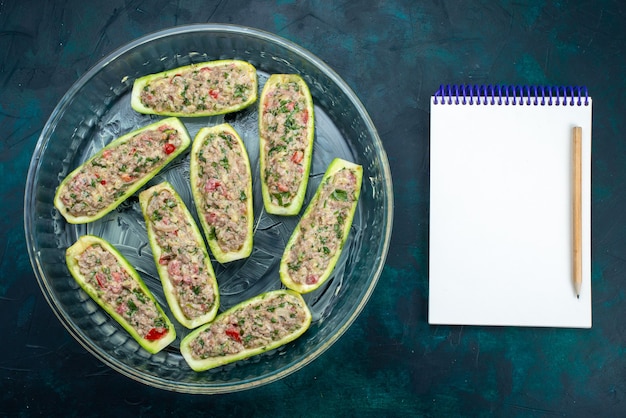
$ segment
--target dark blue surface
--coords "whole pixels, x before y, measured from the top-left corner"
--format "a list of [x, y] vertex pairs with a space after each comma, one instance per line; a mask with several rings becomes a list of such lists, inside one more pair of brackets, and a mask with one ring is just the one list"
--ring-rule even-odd
[[[220, 416], [243, 415], [270, 416], [404, 416], [417, 413], [424, 415], [613, 416], [626, 414], [626, 137], [626, 8], [618, 1], [479, 1], [301, 1], [250, 2], [242, 1], [7, 1], [0, 2], [0, 188], [3, 215], [0, 219], [0, 325], [3, 336], [0, 352], [0, 416], [59, 414], [65, 416]], [[219, 396], [181, 395], [147, 387], [114, 372], [83, 349], [61, 325], [41, 295], [28, 259], [23, 229], [23, 193], [27, 169], [38, 135], [57, 102], [72, 84], [102, 57], [139, 36], [175, 25], [206, 22], [239, 24], [265, 30], [294, 41], [328, 63], [355, 91], [368, 109], [388, 153], [395, 186], [395, 227], [386, 267], [373, 297], [358, 320], [336, 344], [306, 368], [278, 382], [249, 391]], [[594, 100], [593, 131], [592, 246], [593, 328], [589, 330], [428, 326], [428, 184], [429, 98], [442, 83], [587, 85]]]

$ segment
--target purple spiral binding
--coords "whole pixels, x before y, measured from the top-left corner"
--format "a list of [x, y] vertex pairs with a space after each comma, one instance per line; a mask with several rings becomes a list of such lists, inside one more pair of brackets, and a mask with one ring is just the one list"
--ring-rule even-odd
[[539, 106], [589, 106], [589, 96], [586, 86], [572, 86], [512, 85], [465, 85], [449, 84], [440, 86], [433, 98], [433, 104], [452, 105], [499, 105]]

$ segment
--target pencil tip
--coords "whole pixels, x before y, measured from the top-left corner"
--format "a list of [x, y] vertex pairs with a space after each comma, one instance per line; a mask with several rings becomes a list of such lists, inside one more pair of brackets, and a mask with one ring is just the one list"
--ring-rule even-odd
[[579, 294], [577, 294], [577, 299], [579, 299]]

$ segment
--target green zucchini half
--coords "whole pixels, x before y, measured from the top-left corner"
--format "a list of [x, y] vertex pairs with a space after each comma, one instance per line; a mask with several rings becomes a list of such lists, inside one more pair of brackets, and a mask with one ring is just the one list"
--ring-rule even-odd
[[175, 318], [184, 326], [190, 329], [211, 321], [217, 313], [219, 306], [219, 293], [217, 280], [201, 234], [191, 214], [178, 194], [168, 182], [163, 182], [140, 192], [139, 201], [144, 217], [149, 240], [157, 269], [168, 304]]
[[[160, 351], [176, 339], [175, 328], [137, 272], [122, 255], [119, 251], [106, 241], [98, 237], [90, 235], [84, 235], [66, 250], [66, 263], [71, 274], [83, 290], [116, 321], [147, 351], [154, 354]], [[136, 324], [138, 320], [142, 325]]]
[[294, 340], [304, 333], [309, 328], [311, 321], [311, 313], [301, 295], [293, 291], [282, 289], [265, 293], [238, 304], [219, 315], [214, 321], [191, 332], [181, 341], [180, 348], [183, 357], [194, 371], [202, 371], [217, 367], [269, 351]]
[[257, 75], [255, 67], [247, 62], [238, 60], [219, 60], [188, 65], [141, 77], [135, 80], [131, 96], [131, 107], [139, 113], [171, 116], [188, 117], [210, 116], [238, 111], [247, 107], [257, 100]]
[[187, 148], [191, 141], [186, 129], [178, 118], [167, 118], [134, 131], [117, 138], [68, 175], [57, 188], [54, 200], [54, 205], [70, 224], [80, 224], [94, 221], [104, 216], [133, 194]]
[[253, 225], [254, 217], [253, 208], [252, 177], [248, 155], [244, 144], [239, 135], [231, 125], [225, 123], [219, 125], [200, 129], [193, 142], [190, 159], [190, 180], [192, 193], [200, 221], [212, 253], [218, 262], [223, 263], [245, 258], [251, 254], [253, 246]]
[[313, 150], [314, 134], [314, 110], [313, 101], [308, 86], [300, 76], [295, 74], [274, 74], [269, 77], [262, 90], [259, 106], [260, 176], [265, 210], [270, 214], [285, 215], [295, 215], [300, 212], [305, 197]]
[[338, 260], [350, 231], [360, 194], [362, 179], [362, 166], [342, 159], [336, 158], [329, 165], [315, 194], [287, 243], [281, 261], [279, 271], [281, 280], [286, 287], [301, 293], [308, 293], [318, 288], [328, 279]]

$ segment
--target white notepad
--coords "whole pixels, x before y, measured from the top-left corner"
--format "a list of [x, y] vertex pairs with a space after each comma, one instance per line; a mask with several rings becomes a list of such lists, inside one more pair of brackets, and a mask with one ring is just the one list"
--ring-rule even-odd
[[[589, 328], [592, 324], [591, 288], [591, 144], [592, 105], [585, 88], [444, 86], [431, 100], [430, 167], [429, 294], [429, 324], [445, 324]], [[573, 126], [582, 126], [582, 288], [577, 298], [573, 277]]]

